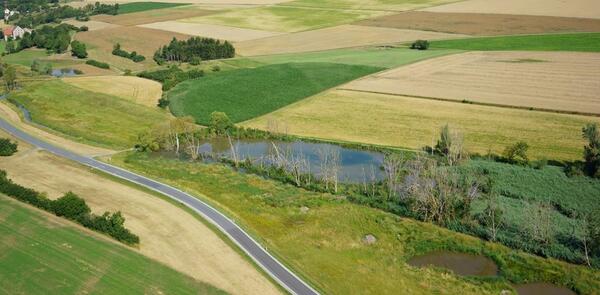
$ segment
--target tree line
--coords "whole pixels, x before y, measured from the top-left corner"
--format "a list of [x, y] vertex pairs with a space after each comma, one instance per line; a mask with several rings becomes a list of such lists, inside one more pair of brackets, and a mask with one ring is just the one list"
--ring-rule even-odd
[[71, 44], [71, 32], [80, 30], [76, 27], [68, 24], [61, 24], [57, 26], [52, 26], [46, 25], [38, 29], [32, 31], [31, 33], [27, 32], [18, 40], [8, 40], [5, 50], [7, 54], [18, 52], [25, 49], [35, 47], [42, 48], [55, 53], [62, 53], [66, 52]]
[[187, 40], [178, 40], [174, 37], [169, 44], [162, 47], [157, 50], [154, 55], [154, 59], [159, 65], [165, 62], [175, 61], [180, 62], [189, 62], [193, 64], [199, 64], [200, 61], [205, 60], [209, 60], [225, 58], [231, 58], [235, 56], [235, 49], [232, 44], [227, 41], [222, 42], [219, 40], [208, 38], [193, 37]]
[[89, 4], [83, 7], [76, 8], [66, 5], [57, 5], [55, 1], [33, 1], [29, 3], [19, 3], [15, 4], [8, 4], [9, 9], [19, 11], [20, 13], [12, 15], [8, 21], [22, 27], [29, 28], [33, 28], [42, 24], [57, 23], [64, 19], [71, 18], [76, 18], [80, 20], [88, 20], [90, 15], [105, 14], [114, 15], [118, 14], [119, 4], [105, 4], [97, 2], [94, 4]]
[[14, 183], [14, 182], [7, 177], [6, 171], [0, 169], [0, 192], [21, 201], [64, 218], [74, 221], [88, 228], [108, 235], [119, 241], [129, 245], [139, 244], [139, 237], [128, 230], [124, 225], [125, 219], [120, 212], [111, 213], [107, 212], [99, 216], [91, 213], [91, 210], [84, 200], [72, 192], [68, 192], [63, 196], [55, 200], [51, 200], [41, 193]]
[[141, 62], [145, 60], [145, 57], [141, 55], [137, 54], [137, 52], [136, 51], [130, 52], [128, 52], [122, 49], [120, 43], [116, 43], [113, 47], [112, 54], [118, 56], [126, 58], [131, 60], [135, 62]]

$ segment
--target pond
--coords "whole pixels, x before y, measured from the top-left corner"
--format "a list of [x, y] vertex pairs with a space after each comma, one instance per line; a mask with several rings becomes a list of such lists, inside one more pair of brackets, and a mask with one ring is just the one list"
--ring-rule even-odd
[[62, 69], [53, 69], [51, 73], [52, 76], [57, 77], [69, 77], [78, 75], [77, 71], [73, 70], [75, 69], [68, 68], [64, 68]]
[[[367, 151], [343, 147], [335, 144], [319, 143], [312, 143], [300, 141], [291, 142], [262, 140], [232, 140], [236, 157], [239, 162], [249, 159], [256, 164], [272, 165], [276, 163], [302, 163], [296, 166], [304, 173], [308, 173], [320, 178], [324, 169], [332, 165], [337, 167], [337, 174], [340, 182], [354, 183], [371, 182], [383, 179], [383, 173], [380, 168], [384, 160], [384, 155], [379, 152]], [[232, 149], [228, 139], [222, 138], [218, 138], [201, 142], [199, 149], [200, 154], [222, 157], [232, 159]]]
[[571, 290], [564, 287], [560, 287], [550, 283], [538, 282], [540, 283], [519, 284], [513, 286], [519, 295], [576, 295], [576, 293]]
[[460, 253], [448, 251], [435, 251], [427, 254], [411, 258], [408, 262], [409, 265], [419, 267], [428, 267], [433, 266], [452, 270], [455, 274], [463, 276], [496, 276], [498, 273], [498, 267], [492, 260], [484, 256], [464, 253]]

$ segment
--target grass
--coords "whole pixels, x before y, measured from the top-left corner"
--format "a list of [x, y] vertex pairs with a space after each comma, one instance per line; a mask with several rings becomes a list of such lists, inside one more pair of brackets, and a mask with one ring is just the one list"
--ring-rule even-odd
[[204, 283], [195, 280], [117, 244], [83, 230], [68, 222], [17, 203], [2, 195], [0, 199], [0, 250], [4, 253], [0, 257], [0, 290], [9, 294], [74, 294], [78, 293], [111, 294], [164, 294], [224, 294], [226, 293]]
[[35, 49], [28, 49], [22, 51], [4, 56], [1, 59], [4, 63], [20, 65], [27, 67], [30, 67], [34, 60], [37, 59], [43, 58], [48, 56], [45, 50]]
[[581, 128], [588, 122], [600, 122], [597, 117], [591, 117], [476, 105], [465, 103], [440, 101], [389, 95], [337, 90], [315, 96], [256, 119], [243, 123], [244, 126], [265, 129], [269, 122], [276, 122], [292, 134], [309, 137], [418, 149], [435, 144], [441, 126], [448, 124], [464, 134], [466, 147], [470, 152], [486, 153], [490, 151], [501, 154], [505, 147], [521, 140], [530, 144], [530, 157], [563, 160], [582, 159], [584, 141], [581, 136]]
[[376, 67], [336, 64], [330, 63], [290, 63], [270, 65], [252, 69], [244, 69], [213, 74], [196, 80], [192, 80], [181, 83], [168, 93], [171, 111], [177, 116], [191, 115], [200, 124], [207, 124], [211, 113], [215, 111], [225, 112], [233, 122], [244, 121], [270, 112], [302, 99], [343, 83], [383, 69]]
[[138, 135], [156, 124], [168, 119], [168, 114], [157, 108], [146, 107], [117, 97], [89, 91], [75, 87], [58, 80], [40, 82], [33, 82], [26, 84], [24, 88], [11, 94], [11, 98], [23, 105], [30, 111], [34, 122], [64, 134], [79, 141], [112, 148], [131, 148], [134, 144]]
[[283, 54], [225, 60], [223, 62], [241, 66], [249, 66], [267, 64], [276, 64], [294, 62], [298, 63], [311, 62], [322, 62], [370, 66], [385, 68], [392, 68], [422, 60], [458, 52], [454, 50], [432, 50], [422, 51], [412, 50], [405, 48], [380, 48], [370, 47], [368, 48], [360, 48], [342, 49], [314, 52], [290, 54]]
[[131, 3], [120, 4], [118, 10], [118, 14], [125, 14], [144, 11], [151, 10], [170, 8], [184, 5], [188, 4], [178, 3], [174, 3], [152, 2], [133, 2]]
[[383, 12], [362, 10], [336, 10], [278, 6], [264, 6], [254, 8], [230, 10], [225, 12], [210, 15], [184, 19], [182, 21], [187, 22], [212, 24], [278, 32], [294, 32], [310, 30], [344, 24], [385, 14]]
[[538, 51], [567, 51], [596, 52], [600, 52], [600, 33], [577, 33], [573, 34], [557, 34], [537, 35], [515, 36], [490, 37], [435, 41], [430, 41], [430, 48], [437, 48], [483, 51], [490, 50], [515, 50]]
[[[544, 259], [514, 251], [464, 235], [459, 234], [428, 224], [402, 218], [324, 194], [314, 193], [251, 175], [240, 174], [225, 166], [194, 163], [151, 156], [141, 153], [125, 153], [112, 157], [111, 162], [181, 188], [219, 207], [256, 237], [260, 237], [260, 242], [324, 293], [337, 294], [350, 294], [360, 289], [362, 294], [396, 294], [399, 289], [408, 294], [497, 294], [503, 289], [511, 289], [504, 277], [514, 282], [549, 281], [572, 288], [583, 294], [596, 294], [600, 287], [600, 272], [548, 259]], [[405, 263], [410, 257], [439, 249], [445, 249], [475, 253], [482, 253], [492, 258], [499, 264], [503, 278], [490, 280], [481, 280], [474, 278], [462, 278], [436, 270], [412, 268]], [[360, 240], [367, 234], [373, 234], [378, 240], [374, 245], [366, 245]], [[300, 213], [302, 205], [310, 208], [308, 213]]]

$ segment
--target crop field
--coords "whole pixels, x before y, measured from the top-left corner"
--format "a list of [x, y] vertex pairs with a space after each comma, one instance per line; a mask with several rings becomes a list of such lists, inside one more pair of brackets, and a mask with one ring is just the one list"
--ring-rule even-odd
[[431, 47], [439, 48], [486, 51], [494, 50], [517, 51], [517, 50], [524, 51], [563, 51], [586, 52], [600, 52], [600, 33], [576, 33], [572, 34], [559, 34], [537, 35], [511, 36], [489, 37], [435, 41], [431, 42]]
[[419, 149], [428, 145], [434, 145], [442, 126], [447, 124], [463, 132], [467, 150], [484, 154], [489, 151], [501, 153], [505, 147], [521, 140], [530, 144], [530, 157], [564, 160], [580, 159], [583, 151], [584, 142], [581, 136], [581, 128], [588, 122], [600, 122], [600, 118], [484, 106], [361, 92], [338, 90], [315, 96], [254, 120], [243, 123], [244, 126], [266, 129], [269, 122], [276, 122], [291, 134], [326, 139]]
[[180, 20], [186, 22], [230, 26], [276, 32], [294, 32], [310, 30], [350, 23], [362, 19], [368, 18], [385, 14], [385, 12], [378, 11], [358, 10], [337, 10], [293, 7], [283, 6], [266, 6], [253, 8], [229, 10], [221, 13]]
[[432, 32], [385, 28], [349, 25], [342, 25], [334, 27], [285, 35], [276, 36], [264, 39], [242, 42], [236, 44], [237, 51], [240, 55], [249, 56], [318, 51], [350, 47], [357, 47], [371, 45], [392, 45], [401, 42], [413, 41], [419, 39], [423, 39], [434, 40], [439, 39], [462, 38], [466, 36]]
[[361, 65], [385, 68], [392, 68], [422, 60], [459, 52], [454, 50], [437, 50], [417, 51], [404, 48], [376, 47], [366, 47], [362, 48], [358, 48], [338, 49], [325, 51], [300, 53], [260, 56], [227, 60], [223, 62], [233, 65], [255, 64], [256, 65], [288, 63], [293, 62], [299, 63], [312, 62], [323, 62], [353, 65]]
[[468, 0], [424, 9], [425, 11], [438, 12], [480, 13], [508, 14], [519, 15], [531, 15], [554, 16], [584, 18], [600, 18], [600, 2], [593, 0], [571, 0], [567, 1], [559, 0], [528, 0], [530, 1], [514, 0], [491, 1], [487, 0]]
[[164, 22], [151, 23], [142, 25], [141, 27], [175, 32], [190, 35], [214, 38], [222, 40], [235, 41], [237, 42], [263, 38], [279, 35], [283, 34], [279, 32], [272, 32], [257, 30], [217, 25], [190, 23], [175, 21], [166, 21]]
[[186, 4], [178, 3], [153, 2], [132, 2], [119, 5], [118, 14], [125, 14], [146, 11], [151, 10], [155, 10], [169, 8], [185, 5]]
[[113, 148], [131, 148], [134, 144], [138, 135], [153, 126], [168, 119], [168, 114], [157, 108], [151, 108], [113, 96], [94, 92], [75, 87], [61, 81], [53, 80], [54, 81], [36, 82], [28, 83], [24, 89], [11, 95], [11, 97], [27, 108], [31, 113], [33, 121], [77, 140]]
[[85, 26], [88, 27], [89, 31], [101, 30], [102, 29], [113, 28], [118, 27], [118, 25], [106, 22], [91, 20], [83, 22], [84, 21], [78, 21], [73, 19], [70, 19], [63, 22], [69, 24], [79, 27]]
[[[350, 294], [358, 289], [367, 294], [397, 294], [399, 288], [410, 294], [497, 294], [503, 289], [511, 289], [502, 279], [490, 281], [464, 278], [436, 270], [410, 267], [406, 262], [411, 256], [437, 249], [458, 249], [475, 253], [489, 253], [499, 258], [501, 273], [512, 280], [551, 281], [561, 284], [568, 283], [582, 293], [593, 293], [598, 288], [599, 274], [582, 266], [576, 266], [528, 255], [424, 223], [391, 215], [378, 210], [350, 203], [325, 194], [314, 193], [251, 175], [242, 174], [220, 165], [209, 165], [155, 157], [139, 153], [129, 153], [113, 156], [112, 161], [140, 173], [148, 175], [184, 189], [197, 195], [226, 210], [261, 239], [263, 243], [317, 286], [323, 293], [340, 294]], [[372, 234], [378, 239], [374, 245], [367, 245], [360, 241], [367, 234]], [[302, 205], [311, 209], [306, 213], [299, 212]]]
[[388, 11], [392, 10], [397, 11], [401, 11], [410, 10], [449, 3], [455, 2], [458, 0], [296, 0], [285, 4], [285, 5], [302, 7], [314, 7], [338, 9], [354, 9], [377, 10]]
[[211, 112], [216, 111], [225, 112], [233, 122], [239, 122], [266, 114], [287, 105], [330, 88], [382, 69], [375, 67], [337, 64], [329, 63], [291, 63], [270, 65], [252, 69], [243, 69], [224, 72], [204, 77], [199, 79], [186, 81], [177, 85], [168, 95], [171, 101], [170, 110], [177, 116], [191, 115], [200, 124], [208, 124]]
[[95, 234], [76, 226], [72, 223], [16, 202], [0, 194], [0, 249], [3, 253], [0, 259], [0, 290], [9, 294], [60, 294], [93, 293], [113, 294], [142, 293], [155, 294], [168, 293], [191, 294], [227, 294], [207, 284], [202, 283], [169, 268]]
[[[126, 226], [140, 237], [141, 242], [137, 251], [147, 257], [151, 258], [193, 278], [210, 284], [233, 294], [250, 294], [254, 291], [264, 294], [279, 294], [278, 290], [260, 273], [209, 228], [190, 214], [183, 212], [179, 206], [148, 193], [122, 183], [111, 180], [93, 172], [86, 168], [43, 151], [35, 150], [20, 141], [18, 154], [4, 159], [0, 163], [0, 169], [7, 171], [10, 178], [20, 184], [48, 194], [49, 199], [59, 198], [68, 190], [73, 191], [86, 200], [92, 211], [100, 214], [105, 211], [121, 211], [126, 219]], [[177, 234], [177, 239], [172, 239], [174, 230]], [[0, 131], [0, 136], [5, 138], [6, 134]]]
[[345, 86], [345, 89], [421, 97], [425, 97], [474, 102], [488, 104], [592, 114], [600, 114], [600, 83], [598, 79], [600, 72], [600, 55], [593, 53], [541, 52], [468, 52], [429, 60], [402, 67], [354, 81]]
[[354, 24], [369, 26], [397, 28], [402, 29], [433, 31], [459, 34], [487, 36], [498, 35], [525, 34], [558, 33], [587, 32], [600, 32], [600, 19], [588, 19], [561, 17], [518, 15], [463, 13], [438, 13], [422, 11], [411, 11], [398, 14], [381, 16], [381, 17], [360, 21]]
[[158, 99], [162, 96], [162, 85], [158, 82], [133, 76], [92, 76], [90, 77], [72, 77], [63, 79], [63, 81], [71, 85], [93, 92], [116, 96], [143, 105], [151, 107], [156, 107]]
[[138, 12], [121, 15], [96, 15], [92, 17], [92, 20], [104, 22], [119, 25], [128, 26], [173, 20], [184, 18], [196, 17], [216, 13], [213, 11], [207, 10], [200, 8], [197, 6], [182, 6], [184, 7], [179, 7]]

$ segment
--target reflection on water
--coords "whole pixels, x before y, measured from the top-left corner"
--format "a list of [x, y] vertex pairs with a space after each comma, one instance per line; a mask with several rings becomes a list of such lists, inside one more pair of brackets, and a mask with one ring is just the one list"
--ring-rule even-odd
[[436, 251], [423, 255], [414, 257], [409, 260], [407, 264], [418, 267], [426, 267], [431, 266], [445, 268], [451, 270], [456, 274], [464, 276], [496, 276], [498, 273], [498, 267], [492, 260], [484, 256], [471, 254], [446, 251]]
[[530, 283], [528, 284], [523, 284], [515, 285], [514, 287], [519, 295], [575, 295], [576, 293], [566, 288], [557, 286], [553, 284], [547, 283]]
[[[233, 140], [234, 149], [238, 161], [249, 159], [258, 164], [270, 165], [282, 158], [289, 162], [303, 162], [301, 171], [320, 177], [325, 156], [331, 164], [334, 160], [339, 168], [338, 177], [341, 182], [347, 182], [356, 183], [383, 179], [383, 174], [380, 168], [383, 163], [384, 155], [378, 152], [366, 151], [342, 147], [338, 145], [322, 143], [311, 143], [300, 141], [291, 142], [260, 140]], [[217, 138], [202, 142], [199, 148], [200, 153], [204, 155], [215, 155], [232, 159], [232, 149], [228, 139]]]

